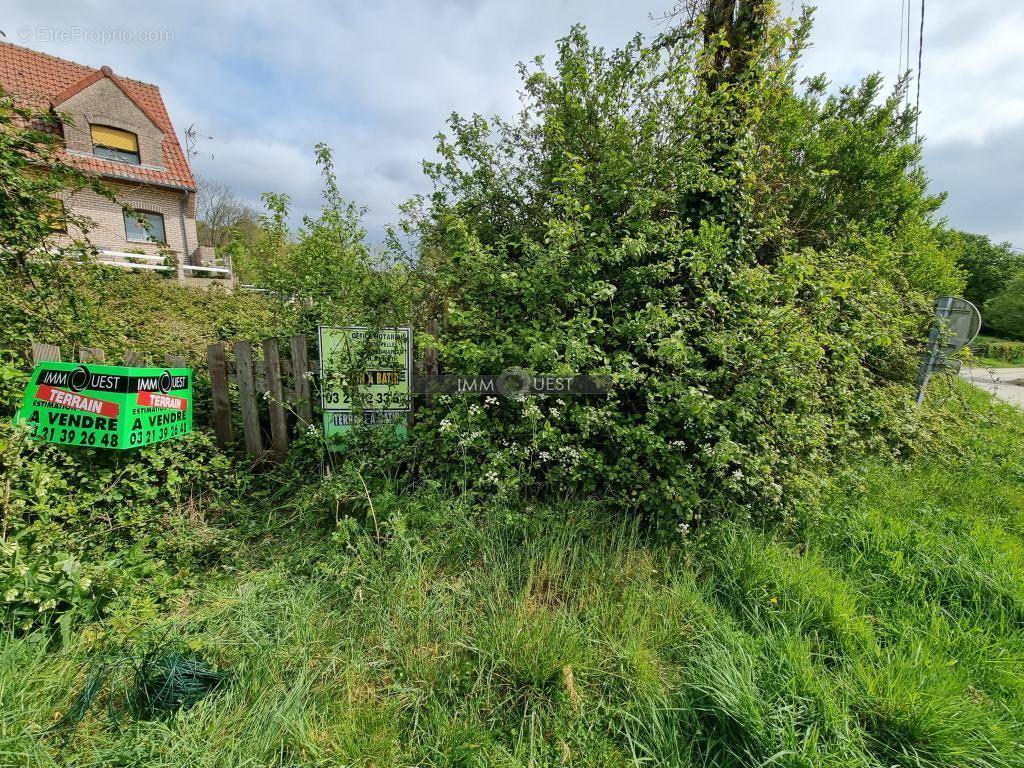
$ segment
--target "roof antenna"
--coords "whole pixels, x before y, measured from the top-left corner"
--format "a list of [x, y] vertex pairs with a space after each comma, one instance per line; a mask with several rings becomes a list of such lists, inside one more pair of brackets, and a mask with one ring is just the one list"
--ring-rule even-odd
[[194, 123], [186, 129], [184, 134], [185, 138], [186, 152], [187, 159], [191, 162], [194, 159], [201, 156], [211, 160], [215, 159], [213, 153], [199, 151], [198, 147], [200, 139], [214, 140], [212, 136], [200, 136]]

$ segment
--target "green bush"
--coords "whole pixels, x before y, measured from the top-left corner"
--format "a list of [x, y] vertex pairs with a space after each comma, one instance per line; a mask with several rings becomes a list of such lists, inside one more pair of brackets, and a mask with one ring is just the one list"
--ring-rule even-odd
[[[446, 309], [439, 355], [447, 371], [496, 374], [515, 366], [540, 374], [606, 374], [615, 382], [611, 397], [533, 402], [453, 400], [421, 416], [416, 424], [439, 468], [456, 472], [480, 492], [602, 494], [621, 509], [643, 509], [671, 527], [687, 527], [713, 514], [772, 514], [818, 485], [824, 468], [843, 453], [899, 447], [913, 434], [912, 387], [931, 294], [960, 289], [962, 277], [931, 221], [939, 200], [927, 195], [911, 115], [902, 108], [902, 87], [883, 98], [878, 77], [828, 96], [822, 78], [800, 93], [793, 84], [807, 26], [767, 22], [749, 50], [730, 53], [720, 38], [688, 25], [610, 53], [592, 46], [580, 28], [561, 41], [555, 71], [524, 69], [524, 111], [512, 122], [453, 116], [439, 142], [440, 161], [425, 164], [436, 188], [407, 225], [422, 235], [422, 266]], [[720, 57], [736, 60], [722, 83]]]
[[0, 543], [0, 590], [4, 623], [23, 631], [61, 621], [66, 628], [74, 620], [100, 617], [110, 601], [127, 588], [150, 590], [164, 600], [185, 585], [188, 574], [231, 547], [228, 539], [206, 517], [219, 509], [217, 499], [233, 483], [229, 462], [203, 433], [192, 433], [185, 438], [123, 453], [54, 446], [34, 441], [24, 429], [0, 420], [0, 495], [4, 512]]

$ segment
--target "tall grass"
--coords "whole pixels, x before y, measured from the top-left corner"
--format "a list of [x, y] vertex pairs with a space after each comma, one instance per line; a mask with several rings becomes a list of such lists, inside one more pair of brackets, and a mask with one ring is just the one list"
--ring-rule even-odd
[[[5, 639], [0, 654], [0, 764], [35, 766], [409, 766], [1024, 766], [1024, 419], [1020, 413], [957, 389], [967, 405], [947, 405], [944, 414], [963, 424], [958, 439], [936, 438], [934, 448], [906, 463], [876, 460], [836, 478], [829, 495], [785, 532], [714, 526], [699, 540], [654, 544], [636, 531], [602, 519], [599, 509], [566, 505], [519, 514], [465, 508], [458, 499], [425, 491], [382, 505], [383, 544], [371, 534], [346, 538], [285, 529], [263, 539], [236, 571], [214, 579], [168, 614], [134, 602], [104, 627], [87, 627], [72, 644], [57, 649], [38, 638]], [[167, 720], [115, 723], [99, 707], [65, 745], [52, 726], [82, 680], [89, 656], [112, 641], [168, 633], [231, 669], [231, 684]]]

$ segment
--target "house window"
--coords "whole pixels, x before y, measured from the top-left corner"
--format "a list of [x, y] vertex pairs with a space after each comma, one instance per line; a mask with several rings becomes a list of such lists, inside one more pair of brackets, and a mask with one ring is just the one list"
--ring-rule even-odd
[[123, 163], [139, 165], [140, 161], [137, 135], [128, 131], [101, 125], [91, 125], [91, 132], [94, 156]]
[[124, 210], [124, 216], [126, 239], [133, 242], [155, 242], [161, 244], [166, 244], [163, 216], [158, 213], [134, 210], [135, 211]]

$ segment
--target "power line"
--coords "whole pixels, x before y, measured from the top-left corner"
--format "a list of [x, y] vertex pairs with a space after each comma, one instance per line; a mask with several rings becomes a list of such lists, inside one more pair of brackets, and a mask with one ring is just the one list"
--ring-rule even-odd
[[925, 0], [921, 0], [921, 12], [919, 36], [919, 44], [917, 74], [916, 102], [915, 107], [915, 141], [918, 141], [918, 127], [920, 111], [920, 97], [923, 49], [924, 23], [925, 7]]
[[897, 77], [901, 77], [904, 71], [903, 64], [904, 34], [904, 15], [905, 13], [907, 0], [901, 0], [899, 28], [898, 64]]
[[[911, 0], [906, 0], [906, 32], [905, 39], [906, 43], [905, 56], [905, 73], [909, 74], [911, 67], [911, 34], [912, 22], [911, 18], [912, 14]], [[905, 103], [909, 108], [909, 86], [905, 92]]]

